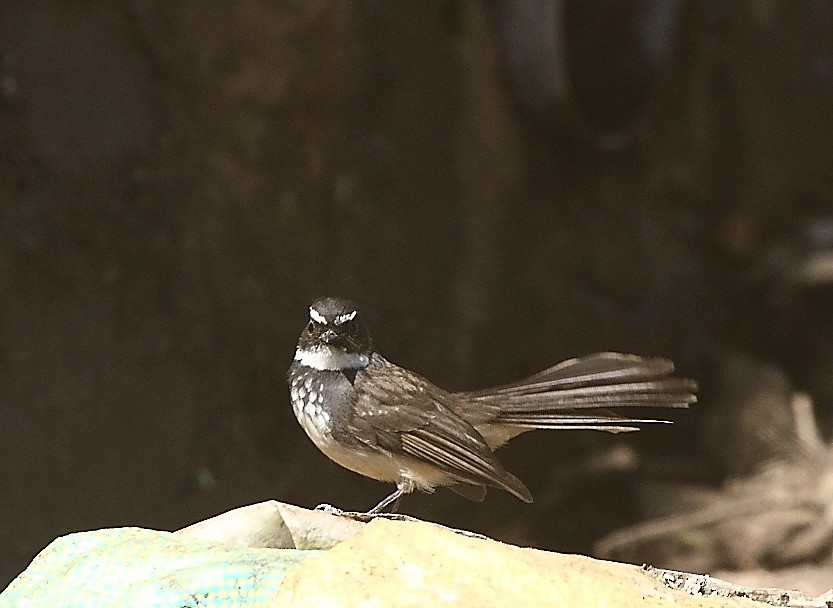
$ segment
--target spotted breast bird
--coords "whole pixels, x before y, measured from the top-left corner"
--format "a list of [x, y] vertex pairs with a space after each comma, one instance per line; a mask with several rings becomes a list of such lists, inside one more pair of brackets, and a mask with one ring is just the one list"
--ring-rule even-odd
[[527, 487], [500, 463], [493, 452], [515, 437], [532, 429], [574, 430], [585, 429], [618, 432], [636, 431], [642, 423], [667, 422], [661, 419], [623, 416], [608, 408], [680, 408], [696, 402], [696, 382], [673, 376], [674, 364], [666, 359], [607, 352], [566, 360], [522, 380], [494, 388], [460, 392], [446, 391], [414, 372], [391, 363], [373, 349], [369, 334], [356, 304], [344, 298], [323, 297], [310, 304], [307, 324], [300, 337], [288, 375], [292, 406], [297, 419], [313, 443], [332, 461], [363, 476], [396, 484], [396, 490], [367, 512], [373, 515], [397, 504], [402, 496], [415, 490], [430, 492], [443, 485], [472, 500], [483, 500], [487, 486], [502, 489], [529, 503], [533, 499]]

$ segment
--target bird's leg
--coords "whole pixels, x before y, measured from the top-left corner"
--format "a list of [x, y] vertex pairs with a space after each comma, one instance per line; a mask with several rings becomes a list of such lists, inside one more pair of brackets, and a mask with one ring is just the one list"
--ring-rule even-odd
[[380, 513], [389, 506], [392, 505], [390, 512], [394, 514], [397, 510], [401, 497], [413, 491], [414, 487], [414, 482], [410, 479], [402, 479], [397, 484], [397, 489], [369, 511], [368, 511], [367, 515], [375, 515]]
[[399, 506], [401, 502], [402, 496], [404, 496], [404, 492], [397, 497], [391, 506], [389, 512], [392, 514], [396, 514], [398, 511]]
[[401, 497], [406, 493], [404, 489], [398, 486], [395, 491], [381, 501], [374, 507], [367, 512], [368, 515], [375, 515], [384, 511], [387, 507], [393, 503], [393, 507], [390, 512], [395, 512]]

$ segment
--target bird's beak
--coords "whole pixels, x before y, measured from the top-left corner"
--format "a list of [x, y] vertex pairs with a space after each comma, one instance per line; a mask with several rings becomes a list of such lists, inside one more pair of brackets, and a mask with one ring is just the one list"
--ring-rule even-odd
[[335, 342], [338, 337], [338, 334], [332, 330], [327, 329], [320, 335], [321, 339], [324, 343], [329, 344]]

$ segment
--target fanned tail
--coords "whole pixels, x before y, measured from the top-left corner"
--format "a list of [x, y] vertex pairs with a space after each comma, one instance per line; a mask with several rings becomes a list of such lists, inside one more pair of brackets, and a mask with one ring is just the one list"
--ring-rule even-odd
[[483, 421], [494, 428], [491, 432], [480, 428], [479, 420], [474, 421], [491, 445], [500, 445], [512, 437], [527, 429], [584, 429], [623, 432], [638, 430], [640, 424], [669, 422], [660, 418], [623, 416], [608, 410], [613, 407], [684, 408], [696, 402], [696, 383], [689, 379], [673, 377], [674, 365], [670, 360], [607, 352], [568, 360], [546, 369], [520, 381], [498, 387], [460, 394], [464, 400], [488, 415]]

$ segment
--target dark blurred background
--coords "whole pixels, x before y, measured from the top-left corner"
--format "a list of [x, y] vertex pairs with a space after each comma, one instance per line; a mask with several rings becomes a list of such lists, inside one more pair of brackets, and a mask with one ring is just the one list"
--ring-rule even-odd
[[764, 411], [732, 417], [733, 407], [763, 385], [811, 394], [823, 429], [833, 406], [833, 272], [833, 5], [826, 1], [730, 0], [724, 2], [503, 0], [214, 2], [6, 0], [0, 11], [0, 588], [57, 534], [106, 526], [180, 527], [231, 508], [272, 498], [307, 506], [328, 502], [347, 509], [368, 509], [391, 489], [341, 469], [319, 454], [292, 417], [284, 378], [311, 299], [340, 294], [360, 301], [380, 352], [449, 389], [474, 388], [517, 378], [569, 357], [604, 349], [672, 357], [681, 373], [701, 380], [701, 404], [674, 417], [678, 424], [624, 437], [585, 432], [527, 434], [502, 451], [501, 458], [529, 487], [537, 501], [528, 507], [494, 491], [479, 505], [447, 492], [406, 498], [404, 512], [554, 551], [589, 551], [597, 538], [646, 515], [641, 489], [648, 482], [676, 481], [718, 487], [726, 474], [744, 471], [755, 445], [743, 451], [736, 420], [781, 432]]

